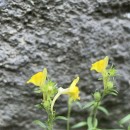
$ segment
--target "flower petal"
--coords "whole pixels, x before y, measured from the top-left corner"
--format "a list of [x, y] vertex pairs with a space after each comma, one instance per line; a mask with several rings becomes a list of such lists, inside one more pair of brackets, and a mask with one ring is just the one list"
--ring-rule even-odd
[[71, 87], [76, 86], [77, 82], [78, 84], [79, 78], [78, 76], [76, 79], [74, 79], [70, 86]]
[[45, 83], [47, 75], [47, 70], [48, 69], [44, 68], [43, 72], [39, 72], [33, 75], [27, 82], [28, 83], [33, 83], [35, 85], [40, 87]]
[[108, 64], [109, 58], [107, 55], [105, 58], [98, 61], [93, 64], [92, 65], [91, 70], [95, 70], [100, 73], [103, 73], [106, 68]]

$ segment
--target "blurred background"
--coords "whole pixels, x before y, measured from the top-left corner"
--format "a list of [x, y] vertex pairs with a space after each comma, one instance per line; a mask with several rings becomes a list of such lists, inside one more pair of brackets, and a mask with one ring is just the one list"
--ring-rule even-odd
[[[129, 113], [130, 113], [130, 34], [130, 0], [0, 0], [0, 130], [42, 130], [40, 127], [32, 123], [35, 119], [46, 120], [46, 112], [36, 109], [35, 105], [41, 102], [41, 95], [36, 94], [32, 91], [36, 88], [32, 85], [27, 85], [26, 82], [33, 74], [39, 71], [42, 71], [45, 66], [48, 70], [48, 73], [53, 81], [57, 82], [58, 87], [68, 87], [77, 74], [81, 77], [78, 85], [81, 91], [80, 95], [81, 97], [81, 102], [87, 102], [91, 100], [91, 94], [102, 87], [102, 82], [98, 80], [99, 74], [90, 71], [91, 64], [96, 61], [106, 56], [106, 55], [110, 57], [110, 65], [113, 64], [117, 67], [118, 73], [122, 75], [116, 79], [117, 89], [119, 93], [117, 97], [113, 96], [108, 96], [103, 103], [110, 113], [108, 117], [101, 113], [98, 114], [100, 122], [100, 128], [118, 128], [117, 121]], [[86, 119], [88, 115], [88, 111], [80, 111], [78, 107], [74, 106], [73, 108], [71, 124], [74, 124]], [[59, 115], [66, 115], [67, 109], [67, 100], [63, 96], [56, 103], [55, 107]], [[57, 122], [56, 129], [65, 130], [66, 123], [62, 121]], [[77, 130], [85, 130], [83, 127]]]

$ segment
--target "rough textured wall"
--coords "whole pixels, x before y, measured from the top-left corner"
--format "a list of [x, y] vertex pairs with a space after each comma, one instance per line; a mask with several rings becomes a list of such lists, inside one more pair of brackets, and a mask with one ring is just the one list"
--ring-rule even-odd
[[[111, 115], [108, 118], [104, 117], [100, 117], [102, 127], [115, 128], [118, 126], [114, 120], [121, 118], [129, 112], [130, 112], [130, 103], [129, 105], [130, 97], [130, 0], [0, 0], [0, 130], [42, 130], [31, 122], [39, 117], [42, 121], [46, 118], [45, 113], [37, 109], [33, 106], [39, 102], [41, 97], [33, 93], [33, 87], [25, 84], [27, 79], [36, 72], [40, 71], [45, 67], [47, 67], [50, 75], [54, 81], [58, 82], [59, 86], [67, 87], [75, 76], [77, 74], [81, 77], [79, 84], [81, 91], [82, 89], [81, 97], [87, 101], [90, 99], [90, 95], [95, 89], [101, 87], [101, 82], [97, 81], [97, 76], [94, 72], [90, 72], [91, 63], [107, 55], [109, 56], [112, 63], [117, 66], [118, 71], [122, 76], [117, 79], [117, 85], [119, 93], [119, 97], [108, 97], [104, 102], [105, 106], [112, 111]], [[72, 114], [74, 121], [77, 122], [84, 119], [80, 112], [75, 108]], [[66, 114], [66, 107], [61, 110], [61, 103], [59, 100], [56, 105], [56, 106], [60, 114]], [[65, 107], [66, 101], [63, 99]], [[60, 125], [60, 130], [64, 129]], [[110, 118], [114, 121], [109, 122]]]

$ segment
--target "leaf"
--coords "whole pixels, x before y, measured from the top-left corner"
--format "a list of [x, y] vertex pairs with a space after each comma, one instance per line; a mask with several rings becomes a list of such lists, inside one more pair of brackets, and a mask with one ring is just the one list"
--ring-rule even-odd
[[115, 96], [117, 96], [117, 93], [113, 92], [111, 92], [109, 93]]
[[83, 121], [84, 122], [80, 122], [72, 126], [72, 129], [77, 128], [84, 127], [82, 126], [87, 126], [87, 122]]
[[33, 122], [43, 128], [47, 128], [46, 124], [44, 123], [39, 120], [37, 120], [33, 121]]
[[[124, 129], [104, 129], [107, 130], [126, 130]], [[98, 129], [101, 130], [105, 130], [103, 129]]]
[[98, 109], [108, 116], [109, 114], [108, 110], [105, 108], [101, 106], [99, 106]]
[[67, 121], [69, 119], [63, 116], [58, 116], [54, 119], [57, 120], [58, 120], [58, 119]]
[[93, 123], [94, 128], [97, 128], [98, 123], [98, 119], [97, 121], [96, 117]]
[[41, 104], [36, 104], [35, 107], [39, 109], [42, 109], [43, 107], [43, 105]]
[[130, 114], [128, 114], [128, 115], [124, 117], [124, 118], [119, 121], [119, 122], [121, 125], [129, 121], [130, 119]]
[[95, 103], [93, 101], [91, 102], [86, 103], [86, 105], [82, 108], [85, 109], [90, 107]]
[[128, 126], [128, 130], [130, 130], [130, 126]]
[[76, 106], [77, 104], [79, 108], [82, 109], [82, 104], [80, 102], [76, 102]]
[[97, 79], [99, 80], [103, 80], [103, 78], [101, 77], [99, 78]]
[[39, 89], [35, 89], [34, 92], [37, 93], [41, 93], [41, 90]]
[[92, 118], [93, 117], [88, 117], [87, 122], [88, 128], [89, 130], [93, 129]]
[[118, 94], [118, 91], [114, 89], [112, 91]]

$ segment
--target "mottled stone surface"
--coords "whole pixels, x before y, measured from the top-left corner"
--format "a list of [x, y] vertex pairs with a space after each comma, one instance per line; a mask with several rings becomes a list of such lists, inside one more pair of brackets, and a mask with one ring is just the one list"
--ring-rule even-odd
[[[94, 72], [90, 72], [91, 63], [107, 55], [110, 56], [111, 63], [112, 63], [117, 67], [118, 71], [122, 76], [117, 78], [117, 86], [119, 93], [118, 97], [109, 97], [104, 101], [104, 105], [111, 111], [111, 115], [108, 117], [103, 116], [103, 114], [99, 114], [102, 128], [117, 128], [117, 124], [116, 121], [130, 112], [130, 103], [129, 105], [130, 97], [130, 0], [53, 0], [0, 0], [0, 130], [40, 130], [42, 129], [32, 123], [33, 120], [38, 119], [44, 120], [46, 117], [44, 112], [35, 108], [34, 105], [40, 102], [41, 96], [33, 93], [33, 86], [25, 84], [28, 78], [36, 72], [41, 71], [44, 67], [48, 67], [49, 74], [51, 78], [59, 84], [57, 85], [67, 87], [75, 76], [78, 74], [80, 78], [79, 86], [82, 91], [81, 96], [81, 101], [84, 100], [89, 101], [92, 92], [101, 87], [101, 82], [97, 80], [98, 75]], [[71, 122], [75, 123], [85, 119], [87, 116], [87, 111], [81, 114], [76, 107], [71, 115], [74, 117]], [[57, 110], [61, 115], [66, 113], [66, 100], [62, 98], [63, 103], [58, 100], [56, 105]], [[60, 124], [59, 126], [59, 130], [66, 130]], [[77, 129], [81, 130], [85, 129]]]

